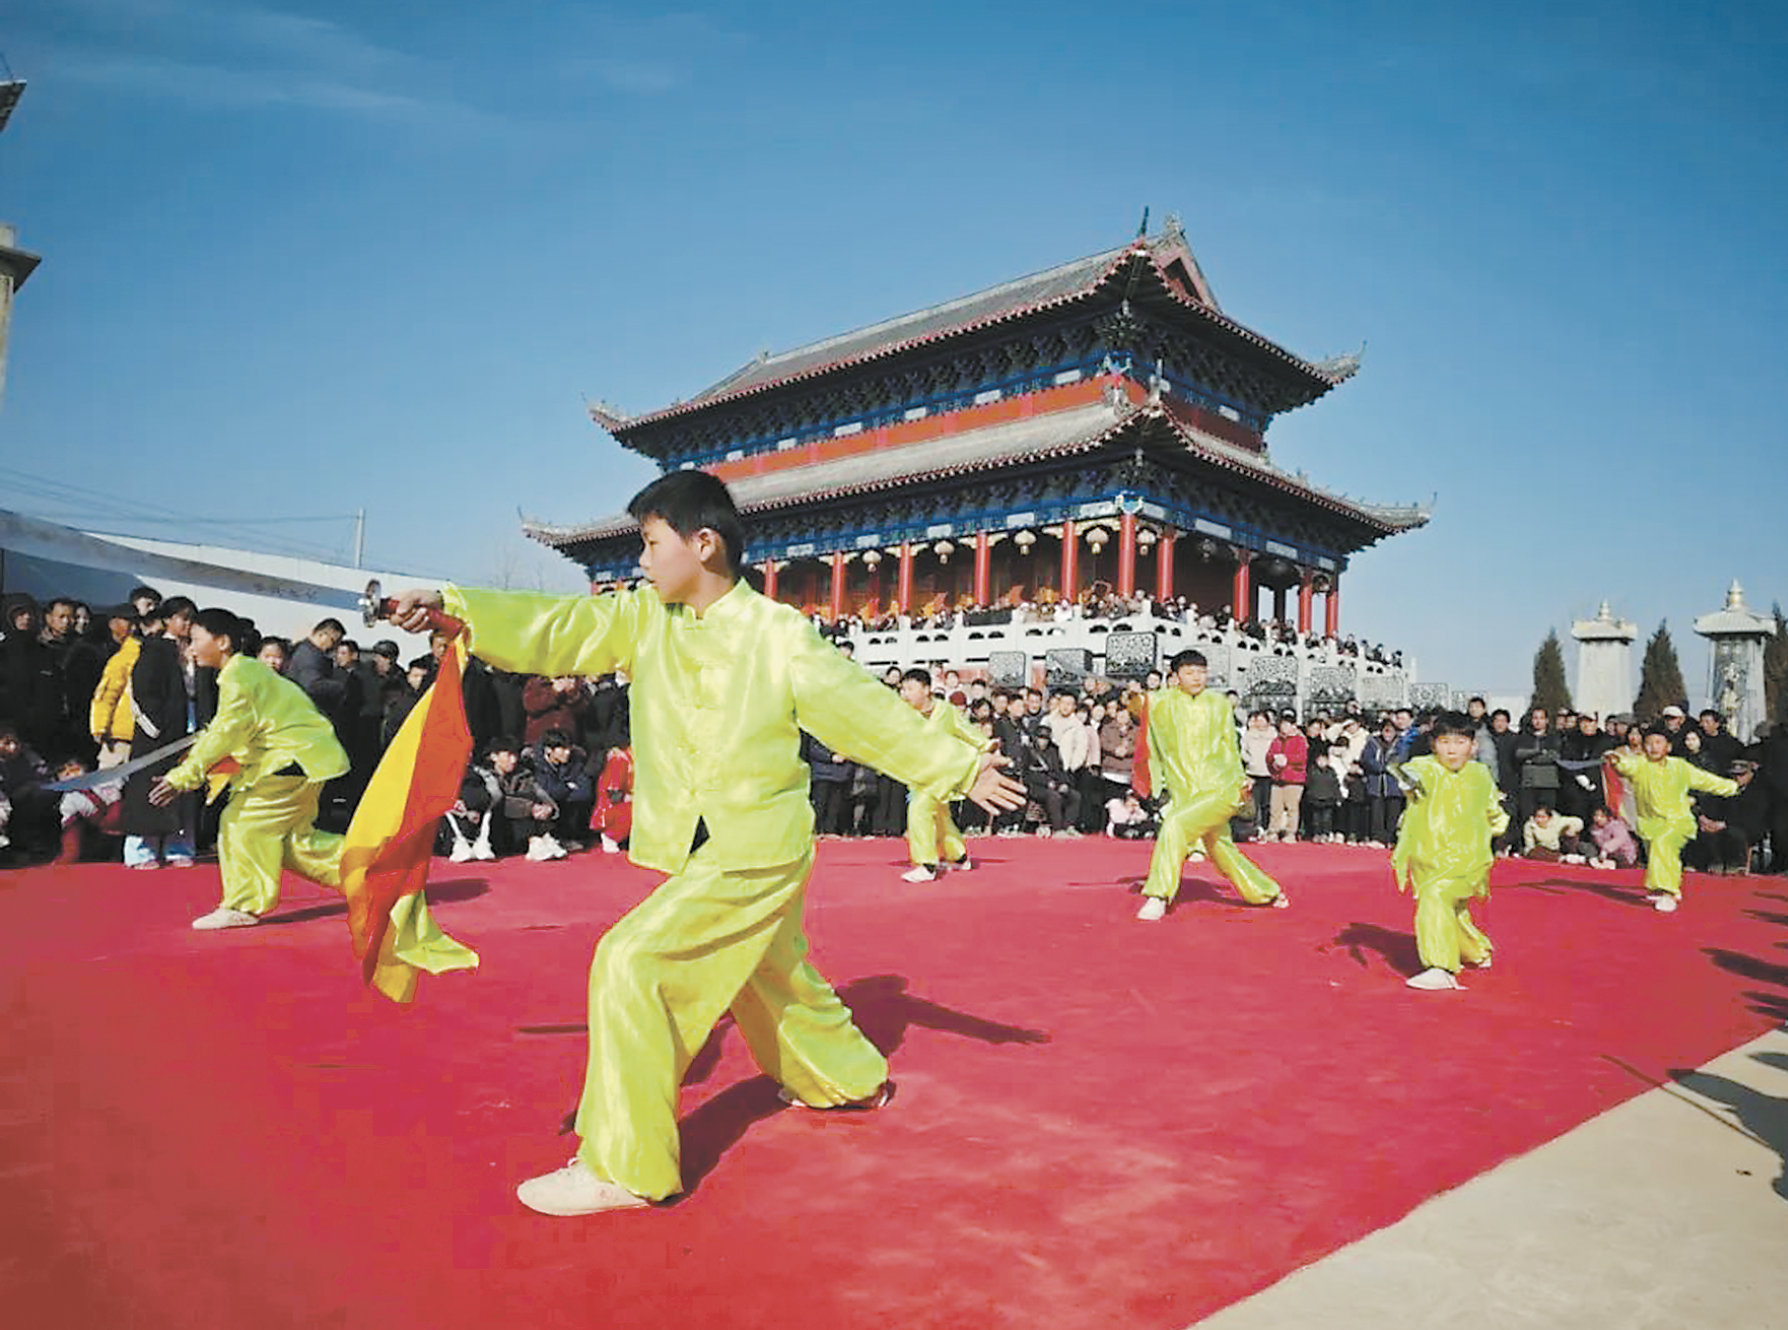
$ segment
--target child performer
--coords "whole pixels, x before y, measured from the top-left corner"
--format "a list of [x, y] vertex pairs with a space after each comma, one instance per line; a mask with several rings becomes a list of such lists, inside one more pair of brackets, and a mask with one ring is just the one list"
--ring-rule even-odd
[[212, 930], [251, 926], [278, 904], [281, 864], [313, 882], [339, 888], [342, 836], [316, 830], [314, 823], [323, 784], [347, 772], [350, 764], [330, 722], [296, 683], [278, 674], [256, 658], [240, 653], [246, 634], [241, 621], [226, 609], [206, 609], [193, 617], [190, 644], [195, 665], [218, 669], [218, 713], [182, 761], [154, 784], [150, 802], [164, 806], [183, 792], [204, 786], [209, 768], [229, 757], [240, 766], [229, 778], [234, 792], [220, 820], [218, 848], [224, 895], [218, 908], [192, 922], [195, 930]]
[[1727, 797], [1738, 790], [1736, 782], [1706, 771], [1678, 757], [1670, 756], [1671, 733], [1659, 724], [1645, 731], [1640, 755], [1625, 748], [1610, 751], [1604, 759], [1630, 786], [1635, 803], [1638, 833], [1647, 845], [1648, 859], [1644, 882], [1655, 910], [1671, 913], [1678, 908], [1682, 892], [1681, 848], [1696, 836], [1697, 826], [1687, 793], [1691, 789]]
[[1482, 969], [1490, 965], [1491, 943], [1470, 918], [1470, 901], [1488, 894], [1488, 877], [1493, 858], [1491, 840], [1507, 828], [1509, 818], [1488, 768], [1474, 760], [1475, 726], [1465, 714], [1451, 710], [1438, 717], [1431, 735], [1433, 755], [1413, 758], [1398, 769], [1399, 778], [1412, 787], [1392, 857], [1392, 867], [1400, 892], [1412, 885], [1416, 899], [1415, 931], [1420, 959], [1427, 968], [1407, 981], [1410, 988], [1433, 991], [1461, 988], [1456, 978], [1462, 960]]
[[1135, 917], [1146, 921], [1160, 920], [1179, 891], [1182, 866], [1195, 847], [1207, 849], [1212, 862], [1250, 905], [1288, 906], [1289, 901], [1276, 883], [1237, 849], [1229, 833], [1229, 820], [1253, 806], [1252, 783], [1244, 774], [1232, 708], [1224, 696], [1207, 692], [1207, 661], [1200, 651], [1184, 650], [1172, 657], [1168, 687], [1149, 696], [1146, 737], [1150, 765], [1170, 792], [1171, 801], [1163, 816], [1144, 889], [1145, 900]]
[[[959, 871], [970, 871], [972, 865], [963, 836], [951, 818], [949, 804], [918, 788], [911, 792], [907, 813], [907, 842], [913, 867], [901, 876], [903, 881], [917, 883], [937, 880], [942, 862]], [[956, 705], [934, 697], [931, 672], [917, 667], [903, 674], [898, 696], [921, 715], [932, 729], [975, 745], [978, 749], [987, 747], [987, 739], [971, 727]]]
[[741, 579], [744, 531], [723, 482], [691, 469], [662, 476], [633, 498], [627, 511], [641, 524], [646, 588], [570, 598], [461, 590], [405, 592], [390, 616], [407, 629], [426, 624], [429, 608], [443, 605], [466, 625], [471, 651], [499, 668], [551, 676], [627, 673], [636, 761], [632, 861], [669, 875], [653, 893], [606, 932], [596, 950], [589, 977], [589, 1040], [585, 1086], [575, 1122], [582, 1146], [566, 1167], [521, 1184], [517, 1196], [540, 1213], [571, 1216], [639, 1206], [681, 1191], [676, 1105], [681, 1078], [720, 1015], [729, 1009], [758, 1064], [808, 1107], [877, 1106], [888, 1097], [887, 1064], [806, 957], [802, 903], [814, 855], [814, 825], [799, 731], [943, 800], [965, 795], [992, 810], [1018, 807], [1022, 792], [977, 745], [932, 730], [869, 674], [826, 643], [797, 611], [762, 597]]

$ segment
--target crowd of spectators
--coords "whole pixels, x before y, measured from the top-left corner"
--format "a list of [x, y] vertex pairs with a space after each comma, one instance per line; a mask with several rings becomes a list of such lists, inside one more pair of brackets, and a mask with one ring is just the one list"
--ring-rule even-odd
[[1220, 645], [1284, 655], [1307, 654], [1330, 663], [1363, 659], [1393, 669], [1403, 666], [1401, 652], [1349, 636], [1300, 632], [1295, 625], [1273, 618], [1236, 621], [1227, 605], [1210, 613], [1185, 597], [1158, 599], [1144, 592], [1122, 597], [1101, 584], [1075, 601], [1060, 599], [1046, 589], [1036, 600], [1016, 598], [992, 605], [965, 599], [950, 607], [940, 598], [910, 614], [870, 606], [866, 612], [852, 613], [831, 621], [810, 610], [810, 618], [829, 636], [848, 639], [866, 634], [903, 630], [948, 631], [957, 627], [1030, 626], [1101, 620], [1158, 619], [1191, 627], [1193, 643]]
[[[144, 796], [157, 770], [62, 796], [42, 790], [51, 780], [139, 758], [203, 727], [215, 709], [216, 681], [185, 655], [193, 602], [137, 587], [129, 603], [93, 610], [71, 599], [0, 601], [0, 836], [6, 863], [109, 854], [137, 868], [189, 866], [214, 838], [216, 809], [189, 797], [157, 809]], [[548, 678], [499, 672], [471, 658], [461, 686], [475, 749], [456, 806], [443, 821], [439, 849], [459, 861], [515, 855], [550, 861], [587, 846], [613, 852], [625, 845], [630, 824], [631, 738], [625, 679]], [[993, 818], [966, 802], [954, 814], [967, 834], [1152, 837], [1161, 808], [1135, 781], [1145, 690], [1161, 686], [1160, 675], [1122, 684], [1098, 677], [1055, 689], [995, 687], [937, 662], [928, 673], [935, 695], [998, 745], [1029, 794], [1025, 807]], [[1425, 751], [1431, 718], [1404, 708], [1370, 714], [1356, 703], [1306, 716], [1249, 709], [1230, 694], [1252, 806], [1231, 827], [1237, 839], [1392, 845], [1406, 800], [1400, 766]], [[1477, 759], [1491, 770], [1511, 817], [1498, 853], [1627, 867], [1644, 857], [1626, 809], [1604, 788], [1603, 753], [1641, 740], [1633, 717], [1530, 711], [1519, 722], [1473, 698]], [[329, 617], [300, 639], [258, 638], [252, 654], [299, 685], [335, 727], [352, 769], [327, 787], [318, 823], [343, 830], [384, 750], [431, 682], [451, 639], [435, 633], [427, 653], [404, 662], [398, 643], [381, 638], [365, 648]], [[1697, 796], [1698, 839], [1684, 852], [1687, 866], [1721, 873], [1750, 871], [1788, 869], [1788, 726], [1776, 726], [1746, 745], [1709, 709], [1693, 719], [1675, 705], [1660, 717], [1676, 755], [1741, 784], [1734, 797]], [[895, 780], [805, 738], [817, 832], [826, 837], [905, 835], [906, 791]], [[1182, 603], [1105, 596], [1074, 607], [1021, 604], [946, 613], [1004, 613], [1014, 623], [1048, 612], [1179, 615], [1208, 632], [1297, 641], [1284, 625], [1238, 625]], [[890, 666], [882, 682], [898, 690], [904, 671]], [[1320, 646], [1358, 653], [1361, 645], [1328, 640]]]
[[[1160, 675], [1120, 686], [1097, 676], [1075, 687], [1006, 689], [969, 679], [939, 663], [930, 670], [937, 698], [956, 707], [1009, 758], [1030, 796], [1025, 809], [993, 819], [965, 802], [953, 811], [965, 832], [1003, 835], [1148, 837], [1159, 819], [1159, 802], [1137, 789], [1134, 774], [1145, 692], [1161, 685]], [[1401, 767], [1430, 750], [1428, 735], [1436, 715], [1401, 707], [1373, 714], [1354, 703], [1301, 718], [1293, 712], [1250, 711], [1231, 693], [1252, 805], [1231, 824], [1236, 839], [1392, 846], [1408, 799]], [[1510, 829], [1496, 843], [1497, 854], [1626, 868], [1643, 861], [1644, 851], [1633, 830], [1633, 810], [1604, 790], [1603, 754], [1618, 745], [1638, 749], [1645, 730], [1628, 715], [1598, 716], [1534, 708], [1516, 724], [1508, 712], [1474, 697], [1467, 710], [1477, 732], [1474, 757], [1491, 771], [1510, 815]], [[1773, 727], [1747, 746], [1729, 733], [1720, 714], [1707, 709], [1692, 724], [1681, 706], [1670, 706], [1660, 718], [1675, 755], [1739, 782], [1735, 797], [1697, 796], [1698, 840], [1684, 852], [1687, 866], [1716, 873], [1757, 871], [1768, 848], [1770, 871], [1788, 871], [1788, 726]], [[905, 792], [895, 781], [810, 741], [806, 753], [811, 765], [817, 828], [825, 836], [893, 836], [904, 830]], [[890, 666], [883, 682], [898, 689], [903, 671]]]
[[[135, 868], [188, 867], [215, 842], [218, 808], [188, 795], [161, 809], [146, 798], [154, 778], [179, 759], [174, 755], [121, 781], [61, 794], [42, 788], [57, 779], [121, 765], [199, 731], [216, 712], [216, 674], [191, 662], [186, 641], [195, 605], [139, 586], [127, 603], [94, 610], [72, 599], [7, 596], [0, 612], [0, 864], [109, 856]], [[630, 746], [626, 690], [617, 680], [545, 679], [498, 672], [471, 658], [461, 685], [476, 752], [453, 816], [443, 820], [441, 848], [458, 859], [525, 853], [536, 859], [559, 858], [587, 841], [616, 849], [619, 841], [604, 828], [623, 828], [630, 779], [617, 776]], [[326, 617], [293, 642], [249, 630], [248, 653], [299, 685], [329, 721], [350, 760], [350, 772], [326, 786], [317, 822], [328, 829], [344, 830], [384, 750], [434, 678], [451, 639], [435, 633], [426, 652], [405, 662], [397, 642], [383, 638], [363, 648], [337, 619]]]

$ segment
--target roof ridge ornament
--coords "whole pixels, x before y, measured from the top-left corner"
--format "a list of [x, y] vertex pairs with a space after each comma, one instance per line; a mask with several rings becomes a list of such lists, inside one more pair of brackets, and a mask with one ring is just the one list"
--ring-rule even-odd
[[1361, 368], [1366, 347], [1366, 343], [1363, 339], [1358, 352], [1345, 353], [1314, 363], [1314, 367], [1337, 385], [1353, 377]]
[[635, 418], [608, 401], [599, 398], [594, 404], [586, 399], [585, 403], [587, 412], [593, 421], [610, 433], [614, 433], [629, 426]]

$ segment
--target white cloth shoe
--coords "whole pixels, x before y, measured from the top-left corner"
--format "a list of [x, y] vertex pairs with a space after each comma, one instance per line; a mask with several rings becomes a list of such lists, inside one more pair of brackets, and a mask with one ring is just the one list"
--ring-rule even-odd
[[972, 859], [966, 853], [958, 860], [945, 862], [941, 867], [956, 872], [968, 872], [973, 870], [974, 866]]
[[471, 861], [474, 857], [472, 845], [462, 838], [455, 841], [448, 857], [454, 863], [462, 863]]
[[529, 861], [540, 862], [547, 861], [555, 857], [548, 845], [545, 837], [535, 836], [530, 839], [526, 857]]
[[561, 859], [568, 857], [569, 851], [550, 834], [542, 837], [547, 847], [548, 857], [552, 859]]
[[1660, 892], [1653, 894], [1651, 901], [1653, 908], [1659, 912], [1667, 913], [1677, 911], [1679, 904], [1678, 899], [1668, 893]]
[[937, 870], [927, 865], [916, 865], [900, 876], [902, 881], [910, 883], [919, 883], [935, 881], [940, 875]]
[[601, 837], [601, 846], [602, 852], [610, 854], [616, 854], [620, 853], [620, 847], [616, 841], [604, 833]]
[[597, 1177], [576, 1155], [563, 1168], [525, 1181], [517, 1187], [517, 1195], [523, 1204], [539, 1213], [559, 1217], [581, 1216], [613, 1210], [643, 1208], [649, 1205], [649, 1201], [612, 1182]]
[[208, 914], [192, 921], [191, 927], [195, 930], [206, 931], [253, 926], [259, 922], [258, 917], [250, 913], [225, 906], [220, 906]]
[[1452, 973], [1434, 966], [1407, 980], [1406, 985], [1411, 988], [1423, 991], [1444, 991], [1461, 989], [1461, 986]]
[[778, 1098], [785, 1106], [802, 1110], [825, 1112], [873, 1111], [885, 1107], [893, 1098], [896, 1087], [892, 1080], [885, 1081], [876, 1091], [862, 1099], [835, 1104], [821, 1105], [811, 1105], [800, 1099], [794, 1091], [785, 1086], [778, 1089]]
[[1138, 920], [1149, 921], [1157, 921], [1163, 919], [1167, 910], [1167, 904], [1163, 899], [1155, 897], [1147, 897], [1135, 916]]
[[487, 839], [481, 837], [470, 846], [471, 858], [478, 861], [494, 861], [496, 856]]

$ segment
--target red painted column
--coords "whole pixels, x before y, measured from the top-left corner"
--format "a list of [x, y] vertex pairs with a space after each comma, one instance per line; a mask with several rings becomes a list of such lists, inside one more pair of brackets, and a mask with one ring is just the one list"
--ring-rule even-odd
[[1061, 598], [1068, 603], [1076, 603], [1078, 598], [1078, 534], [1075, 522], [1071, 519], [1064, 519], [1061, 552]]
[[1171, 528], [1164, 528], [1159, 539], [1157, 549], [1156, 596], [1158, 600], [1166, 600], [1174, 596], [1174, 558], [1177, 533]]
[[1116, 594], [1127, 597], [1134, 594], [1136, 565], [1136, 522], [1133, 514], [1124, 511], [1120, 517], [1117, 581]]
[[846, 554], [838, 551], [832, 557], [832, 566], [829, 607], [829, 620], [835, 622], [843, 617], [846, 585]]
[[1330, 574], [1330, 585], [1325, 597], [1325, 631], [1328, 636], [1339, 637], [1339, 574]]
[[1238, 551], [1238, 560], [1232, 590], [1232, 615], [1237, 623], [1244, 624], [1252, 622], [1254, 617], [1252, 589], [1250, 582], [1250, 551]]
[[900, 549], [897, 582], [897, 596], [900, 613], [908, 614], [912, 613], [912, 602], [914, 561], [913, 552], [910, 542], [902, 542]]
[[1311, 630], [1313, 590], [1312, 585], [1312, 575], [1306, 570], [1302, 576], [1299, 587], [1297, 629], [1300, 634], [1309, 634]]
[[777, 567], [774, 558], [765, 561], [762, 567], [764, 582], [764, 594], [766, 598], [772, 601], [776, 600], [777, 585]]
[[990, 604], [991, 562], [991, 547], [988, 532], [982, 531], [976, 533], [975, 541], [973, 597], [976, 603], [984, 606]]

